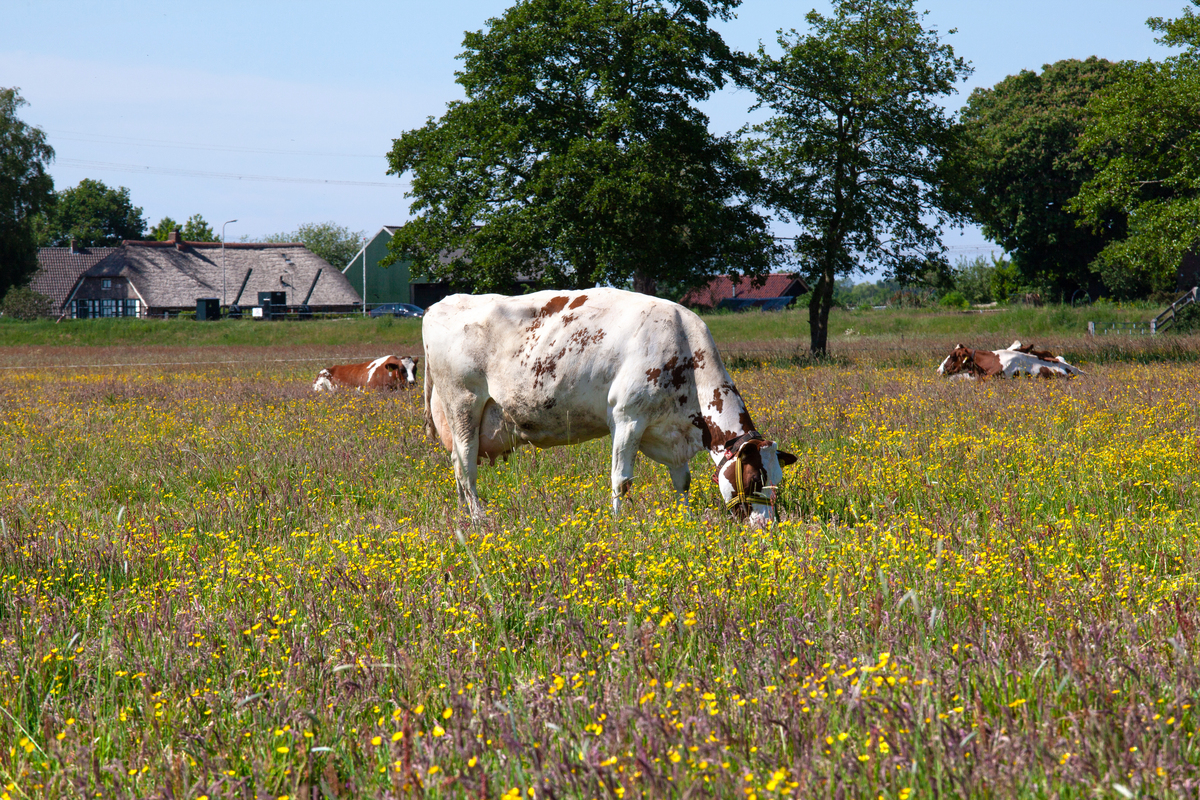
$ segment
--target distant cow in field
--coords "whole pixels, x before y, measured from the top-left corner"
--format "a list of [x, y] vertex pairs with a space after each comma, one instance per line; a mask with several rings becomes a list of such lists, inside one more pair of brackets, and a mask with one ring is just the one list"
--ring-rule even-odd
[[415, 370], [418, 359], [388, 355], [366, 363], [333, 366], [320, 371], [313, 385], [313, 391], [328, 391], [340, 386], [362, 389], [381, 389], [396, 390], [416, 383]]
[[476, 491], [477, 464], [481, 458], [495, 459], [526, 443], [542, 448], [577, 443], [612, 434], [612, 511], [617, 514], [632, 483], [634, 461], [638, 451], [669, 468], [674, 488], [685, 500], [691, 481], [688, 461], [699, 451], [708, 450], [718, 470], [714, 477], [728, 509], [739, 519], [760, 523], [774, 519], [777, 488], [782, 478], [782, 467], [797, 461], [758, 433], [743, 400], [724, 367], [707, 326], [695, 314], [675, 303], [617, 289], [599, 288], [573, 292], [545, 291], [517, 297], [453, 295], [427, 309], [422, 330], [425, 352], [425, 400], [427, 428], [451, 453], [460, 501], [478, 518], [484, 511]]
[[1036, 348], [1032, 345], [1023, 345], [1018, 339], [1007, 348], [999, 350], [977, 350], [958, 344], [955, 349], [939, 366], [936, 373], [958, 379], [967, 379], [997, 377], [1013, 377], [1024, 374], [1042, 378], [1069, 377], [1085, 373], [1048, 350]]

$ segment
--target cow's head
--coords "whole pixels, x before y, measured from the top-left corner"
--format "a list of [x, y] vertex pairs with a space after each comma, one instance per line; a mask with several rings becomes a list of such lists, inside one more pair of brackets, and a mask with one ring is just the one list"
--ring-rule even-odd
[[416, 384], [415, 368], [419, 358], [404, 357], [400, 358], [391, 355], [382, 365], [387, 371], [389, 385], [397, 386], [411, 386]]
[[938, 374], [949, 376], [959, 376], [967, 378], [982, 377], [986, 378], [1000, 374], [1004, 370], [999, 358], [993, 351], [971, 349], [959, 343], [950, 355], [942, 362], [937, 371]]
[[970, 366], [973, 362], [972, 355], [972, 351], [961, 344], [958, 344], [950, 355], [946, 357], [937, 370], [937, 374], [948, 376], [970, 371]]
[[777, 489], [783, 477], [782, 468], [798, 461], [795, 455], [777, 450], [776, 444], [751, 431], [728, 442], [718, 462], [714, 480], [718, 486], [726, 506], [737, 520], [759, 525], [774, 521]]

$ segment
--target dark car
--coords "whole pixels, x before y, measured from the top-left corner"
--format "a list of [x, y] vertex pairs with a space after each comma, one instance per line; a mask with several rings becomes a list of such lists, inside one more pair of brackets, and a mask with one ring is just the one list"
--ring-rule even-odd
[[424, 310], [417, 306], [406, 303], [390, 303], [383, 304], [369, 311], [369, 317], [390, 316], [408, 318], [421, 318], [424, 314]]

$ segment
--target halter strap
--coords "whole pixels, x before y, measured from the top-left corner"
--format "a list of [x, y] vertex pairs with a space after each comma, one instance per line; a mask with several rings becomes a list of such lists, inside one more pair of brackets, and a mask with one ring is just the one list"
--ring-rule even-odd
[[[740, 506], [751, 506], [755, 503], [774, 506], [775, 498], [766, 495], [761, 491], [748, 493], [744, 485], [742, 451], [747, 443], [754, 441], [767, 441], [764, 437], [756, 431], [751, 430], [726, 443], [724, 455], [717, 466], [717, 473], [713, 476], [716, 481], [722, 467], [731, 460], [734, 462], [734, 495], [726, 504], [727, 510], [731, 511]], [[776, 485], [764, 485], [762, 489], [776, 489]]]

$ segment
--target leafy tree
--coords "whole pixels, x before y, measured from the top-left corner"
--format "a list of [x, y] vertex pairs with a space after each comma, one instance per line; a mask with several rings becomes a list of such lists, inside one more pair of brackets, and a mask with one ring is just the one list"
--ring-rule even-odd
[[146, 222], [142, 216], [142, 209], [132, 205], [128, 188], [110, 189], [100, 180], [84, 179], [77, 186], [58, 192], [53, 206], [39, 220], [39, 239], [42, 246], [66, 246], [73, 238], [79, 246], [116, 246], [124, 239], [135, 240], [145, 238]]
[[53, 183], [45, 165], [54, 158], [54, 150], [45, 142], [45, 133], [40, 129], [29, 125], [17, 118], [17, 110], [26, 103], [15, 88], [0, 88], [0, 293], [6, 292], [8, 288], [22, 282], [37, 269], [37, 245], [35, 229], [35, 217], [54, 202]]
[[161, 219], [150, 231], [150, 235], [154, 241], [167, 241], [171, 233], [180, 229], [181, 226], [172, 218], [168, 216]]
[[822, 355], [826, 350], [835, 279], [871, 264], [880, 267], [885, 276], [906, 283], [931, 269], [949, 271], [939, 237], [941, 225], [959, 218], [941, 196], [947, 183], [949, 158], [958, 144], [957, 128], [938, 103], [971, 68], [932, 32], [925, 30], [911, 0], [837, 0], [830, 18], [813, 11], [806, 16], [811, 33], [778, 33], [783, 55], [775, 59], [760, 45], [755, 89], [760, 102], [776, 113], [771, 119], [748, 129], [747, 154], [768, 180], [767, 204], [802, 227], [792, 256], [813, 287], [809, 307], [812, 353]]
[[0, 304], [0, 315], [23, 320], [30, 320], [51, 315], [51, 302], [50, 298], [33, 290], [28, 286], [12, 286], [5, 294]]
[[[1119, 296], [1134, 297], [1174, 288], [1176, 272], [1185, 253], [1197, 245], [1200, 228], [1200, 16], [1187, 7], [1181, 17], [1173, 20], [1150, 18], [1147, 25], [1162, 35], [1157, 42], [1185, 50], [1160, 62], [1125, 62], [1117, 68], [1114, 82], [1098, 94], [1089, 107], [1091, 119], [1080, 139], [1080, 154], [1099, 170], [1082, 188], [1069, 207], [1094, 228], [1102, 230], [1115, 210], [1128, 213], [1128, 236], [1108, 243], [1095, 260], [1095, 269]], [[1200, 0], [1191, 0], [1191, 5], [1200, 7]]]
[[264, 242], [298, 242], [304, 244], [308, 249], [328, 262], [337, 269], [342, 271], [363, 245], [365, 233], [361, 231], [352, 231], [333, 222], [301, 224], [295, 232], [273, 234], [263, 238]]
[[961, 186], [972, 217], [982, 226], [984, 235], [1010, 252], [1024, 283], [1066, 298], [1079, 289], [1099, 291], [1089, 264], [1108, 243], [1124, 237], [1126, 216], [1120, 211], [1106, 212], [1101, 226], [1091, 230], [1079, 226], [1080, 217], [1066, 207], [1084, 183], [1095, 175], [1095, 168], [1076, 150], [1077, 140], [1088, 120], [1087, 103], [1116, 77], [1115, 64], [1092, 56], [1085, 61], [1071, 59], [1044, 66], [1041, 74], [1026, 70], [1005, 79], [990, 89], [975, 89], [960, 115], [970, 142], [964, 153]]
[[216, 242], [221, 240], [200, 214], [195, 214], [186, 221], [180, 234], [185, 241], [200, 242]]
[[952, 274], [953, 288], [958, 291], [971, 303], [1005, 302], [1021, 288], [1020, 277], [1013, 263], [1008, 258], [982, 255], [971, 259], [961, 259], [955, 267]]
[[751, 60], [731, 50], [710, 22], [730, 19], [740, 0], [520, 0], [481, 31], [466, 34], [458, 80], [467, 98], [450, 104], [442, 117], [397, 138], [389, 155], [390, 174], [412, 173], [413, 218], [390, 242], [391, 259], [411, 258], [418, 274], [468, 283], [478, 290], [509, 288], [519, 276], [533, 276], [546, 287], [589, 287], [603, 281], [653, 293], [658, 285], [697, 285], [716, 272], [762, 275], [769, 269], [773, 244], [763, 216], [749, 202], [757, 177], [739, 161], [734, 140], [712, 135], [697, 105], [729, 81], [742, 79]]

